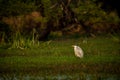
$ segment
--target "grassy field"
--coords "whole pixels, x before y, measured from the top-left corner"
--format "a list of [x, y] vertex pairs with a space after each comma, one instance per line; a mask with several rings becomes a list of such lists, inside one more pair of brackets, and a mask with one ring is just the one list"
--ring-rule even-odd
[[[0, 73], [3, 74], [11, 73], [20, 74], [32, 74], [36, 75], [38, 74], [43, 75], [66, 74], [85, 73], [89, 73], [96, 74], [100, 73], [109, 74], [120, 74], [120, 45], [119, 38], [117, 37], [107, 37], [103, 36], [105, 37], [86, 38], [85, 37], [73, 39], [74, 38], [65, 39], [61, 38], [59, 39], [51, 40], [44, 42], [40, 42], [36, 44], [38, 45], [32, 45], [31, 47], [19, 48], [12, 48], [5, 45], [5, 44], [0, 46]], [[72, 45], [75, 44], [79, 46], [83, 49], [84, 53], [84, 57], [82, 59], [75, 57]]]

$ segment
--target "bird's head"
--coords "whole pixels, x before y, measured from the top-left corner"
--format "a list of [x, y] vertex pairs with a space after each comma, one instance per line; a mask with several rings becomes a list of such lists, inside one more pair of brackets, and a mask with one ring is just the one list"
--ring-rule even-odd
[[72, 47], [77, 47], [77, 45], [72, 45]]

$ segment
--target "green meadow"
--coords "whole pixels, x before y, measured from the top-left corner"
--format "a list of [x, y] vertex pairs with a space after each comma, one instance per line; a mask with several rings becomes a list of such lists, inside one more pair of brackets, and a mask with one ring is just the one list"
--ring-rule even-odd
[[[114, 37], [100, 36], [92, 38], [94, 37], [86, 38], [88, 37], [73, 38], [69, 38], [67, 39], [63, 38], [50, 40], [42, 42], [38, 42], [29, 46], [26, 47], [26, 46], [19, 48], [18, 46], [18, 48], [13, 45], [14, 46], [10, 46], [10, 44], [1, 44], [0, 49], [0, 73], [1, 75], [8, 74], [18, 74], [25, 75], [23, 74], [38, 75], [36, 74], [43, 75], [47, 75], [66, 74], [70, 74], [68, 75], [85, 73], [90, 74], [114, 74], [119, 75], [120, 73], [120, 46], [119, 37]], [[84, 57], [83, 58], [79, 58], [74, 55], [74, 51], [72, 45], [74, 45], [75, 44], [79, 46], [83, 49], [84, 53]]]

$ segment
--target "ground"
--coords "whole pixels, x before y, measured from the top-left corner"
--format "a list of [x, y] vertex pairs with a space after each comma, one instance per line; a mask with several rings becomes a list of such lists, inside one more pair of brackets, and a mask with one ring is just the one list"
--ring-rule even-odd
[[[1, 45], [0, 48], [0, 71], [1, 75], [8, 74], [13, 74], [11, 73], [18, 74], [31, 74], [38, 75], [36, 74], [42, 75], [46, 75], [65, 74], [75, 74], [79, 73], [100, 74], [98, 73], [107, 74], [114, 74], [119, 75], [120, 73], [120, 66], [119, 68], [120, 62], [120, 45], [119, 41], [112, 37], [101, 36], [92, 38], [94, 37], [86, 38], [88, 37], [73, 38], [65, 39], [63, 38], [41, 42], [37, 43], [37, 45], [29, 46], [30, 47], [18, 48], [8, 47], [7, 44]], [[72, 45], [73, 45], [76, 44], [82, 48], [84, 52], [84, 57], [81, 59], [77, 57], [75, 57]]]

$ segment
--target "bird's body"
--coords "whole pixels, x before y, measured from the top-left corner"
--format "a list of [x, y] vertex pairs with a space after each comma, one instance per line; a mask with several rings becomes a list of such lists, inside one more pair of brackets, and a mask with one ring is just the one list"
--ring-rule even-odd
[[78, 46], [74, 45], [73, 47], [74, 47], [75, 56], [80, 57], [78, 58], [82, 58], [84, 54], [83, 50]]

